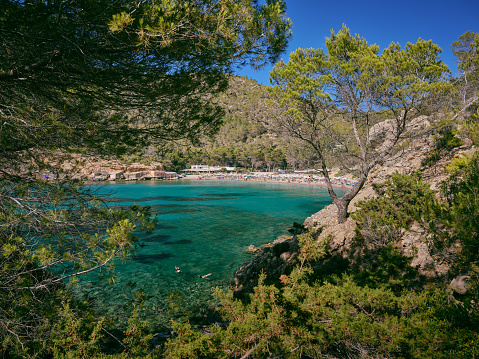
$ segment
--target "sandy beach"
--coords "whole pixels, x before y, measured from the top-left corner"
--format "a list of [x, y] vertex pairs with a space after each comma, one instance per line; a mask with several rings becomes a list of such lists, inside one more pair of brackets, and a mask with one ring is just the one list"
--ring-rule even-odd
[[[297, 173], [289, 174], [273, 172], [254, 172], [249, 174], [227, 173], [213, 173], [188, 175], [184, 178], [200, 180], [224, 180], [247, 181], [261, 182], [280, 183], [287, 183], [322, 186], [326, 186], [325, 178], [316, 174], [311, 174]], [[335, 177], [331, 177], [331, 182], [334, 187], [339, 188], [345, 188], [353, 186], [356, 182], [356, 180], [351, 178], [337, 176]]]

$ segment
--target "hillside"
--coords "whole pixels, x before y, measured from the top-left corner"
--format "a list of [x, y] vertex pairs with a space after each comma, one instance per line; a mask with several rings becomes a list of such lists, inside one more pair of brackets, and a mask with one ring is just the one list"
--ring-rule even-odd
[[233, 76], [228, 90], [213, 101], [224, 109], [222, 125], [214, 136], [210, 137], [205, 136], [197, 138], [197, 143], [178, 142], [157, 149], [157, 155], [160, 161], [164, 163], [167, 169], [177, 171], [195, 164], [202, 164], [214, 166], [224, 166], [243, 167], [250, 170], [295, 169], [300, 169], [313, 166], [315, 162], [314, 155], [298, 142], [290, 139], [278, 137], [264, 126], [266, 119], [271, 116], [274, 107], [269, 100], [267, 87], [257, 83], [255, 80], [237, 76]]
[[[303, 229], [297, 224], [291, 230], [292, 236], [282, 236], [235, 272], [232, 287], [235, 301], [225, 294], [218, 294], [223, 304], [217, 309], [230, 326], [190, 339], [181, 334], [168, 348], [175, 353], [175, 343], [183, 341], [181, 348], [190, 348], [207, 339], [212, 342], [248, 343], [248, 337], [268, 346], [270, 353], [292, 353], [296, 347], [303, 347], [302, 357], [341, 358], [475, 358], [478, 353], [479, 296], [478, 287], [479, 281], [477, 243], [479, 207], [477, 200], [479, 172], [478, 147], [464, 127], [442, 128], [433, 116], [421, 116], [416, 121], [430, 125], [428, 134], [403, 143], [402, 150], [393, 158], [374, 169], [366, 184], [350, 206], [351, 216], [343, 224], [338, 224], [336, 205], [330, 205], [305, 220]], [[192, 330], [188, 325], [176, 326], [175, 330]], [[440, 158], [430, 159], [435, 151], [440, 152]], [[214, 347], [206, 345], [203, 350], [211, 353]]]

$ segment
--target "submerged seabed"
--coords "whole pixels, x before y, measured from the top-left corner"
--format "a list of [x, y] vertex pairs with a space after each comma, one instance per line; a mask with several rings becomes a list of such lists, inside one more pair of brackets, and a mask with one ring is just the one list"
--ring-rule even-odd
[[[168, 325], [170, 318], [188, 314], [196, 315], [204, 306], [216, 304], [212, 288], [219, 287], [227, 290], [234, 271], [244, 262], [252, 258], [245, 251], [250, 244], [260, 246], [273, 241], [278, 235], [287, 234], [294, 222], [302, 223], [305, 218], [331, 203], [325, 187], [305, 186], [294, 184], [256, 183], [210, 181], [193, 181], [183, 180], [171, 182], [146, 182], [130, 184], [110, 184], [102, 186], [99, 191], [103, 193], [112, 193], [111, 206], [133, 204], [148, 205], [157, 217], [159, 225], [155, 232], [141, 237], [144, 247], [139, 249], [136, 255], [128, 261], [116, 264], [115, 285], [95, 281], [93, 276], [82, 282], [79, 288], [82, 294], [95, 298], [101, 314], [122, 318], [128, 315], [131, 301], [136, 299], [139, 292], [145, 293], [143, 314], [155, 330]], [[171, 304], [181, 304], [180, 308], [170, 306], [169, 297], [173, 298]], [[205, 279], [198, 276], [213, 273]], [[174, 267], [179, 267], [182, 272], [176, 272]]]

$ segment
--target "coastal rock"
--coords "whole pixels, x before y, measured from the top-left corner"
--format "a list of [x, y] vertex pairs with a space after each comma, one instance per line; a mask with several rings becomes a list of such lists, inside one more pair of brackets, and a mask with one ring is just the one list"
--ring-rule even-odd
[[261, 248], [257, 247], [254, 245], [250, 245], [247, 250], [248, 253], [252, 254], [256, 254], [262, 251]]
[[287, 235], [282, 235], [280, 236], [276, 239], [273, 241], [273, 246], [277, 244], [285, 242], [293, 238], [291, 237], [293, 236]]
[[46, 179], [51, 179], [69, 177], [83, 180], [98, 181], [110, 180], [108, 181], [123, 180], [153, 179], [170, 178], [177, 177], [177, 174], [172, 172], [166, 172], [162, 163], [156, 162], [150, 162], [149, 164], [135, 163], [128, 164], [114, 159], [105, 159], [94, 157], [83, 156], [78, 154], [58, 153], [54, 158], [44, 160], [53, 168], [47, 172], [40, 172], [39, 177]]
[[338, 224], [337, 219], [337, 206], [333, 204], [326, 207], [305, 220], [304, 225], [306, 228], [311, 229], [315, 227], [322, 227], [322, 230], [318, 238], [318, 242], [322, 242], [327, 238], [327, 247], [329, 252], [332, 253], [338, 251], [346, 254], [351, 248], [352, 241], [354, 237], [355, 222], [349, 217], [344, 223]]
[[281, 275], [288, 275], [296, 264], [299, 263], [298, 257], [299, 251], [299, 247], [295, 236], [291, 237], [276, 244], [272, 247], [266, 247], [250, 261], [243, 264], [239, 269], [234, 272], [234, 276], [231, 284], [233, 291], [233, 295], [238, 298], [243, 296], [246, 293], [251, 292], [258, 282], [259, 275], [263, 272], [267, 274], [265, 283], [268, 284], [279, 282]]

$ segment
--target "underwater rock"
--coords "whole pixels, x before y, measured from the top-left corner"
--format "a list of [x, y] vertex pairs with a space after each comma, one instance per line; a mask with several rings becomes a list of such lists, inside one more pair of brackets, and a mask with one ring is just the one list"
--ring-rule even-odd
[[261, 248], [257, 247], [254, 245], [250, 245], [247, 250], [248, 253], [252, 254], [256, 254], [262, 251]]

